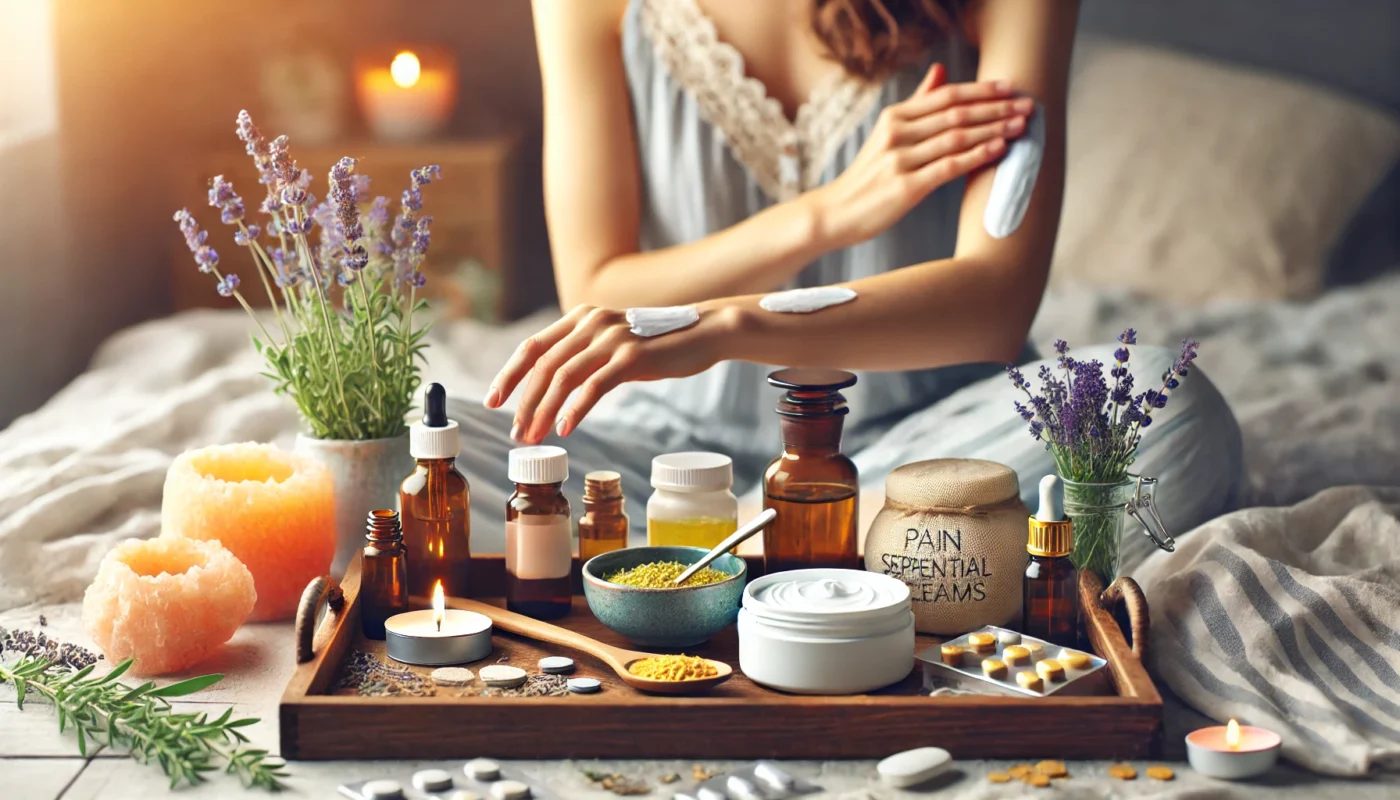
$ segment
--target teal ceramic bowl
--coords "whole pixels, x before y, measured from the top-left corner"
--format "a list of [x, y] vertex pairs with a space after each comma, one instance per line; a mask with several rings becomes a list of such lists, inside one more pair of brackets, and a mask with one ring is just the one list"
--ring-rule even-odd
[[722, 555], [708, 566], [733, 576], [723, 581], [706, 585], [664, 589], [651, 589], [627, 586], [606, 582], [604, 577], [650, 562], [673, 561], [688, 565], [695, 563], [708, 552], [705, 548], [676, 546], [643, 546], [613, 551], [593, 557], [583, 565], [584, 593], [592, 613], [605, 626], [642, 647], [661, 648], [684, 648], [704, 642], [736, 620], [746, 580], [746, 565], [743, 559], [731, 554]]

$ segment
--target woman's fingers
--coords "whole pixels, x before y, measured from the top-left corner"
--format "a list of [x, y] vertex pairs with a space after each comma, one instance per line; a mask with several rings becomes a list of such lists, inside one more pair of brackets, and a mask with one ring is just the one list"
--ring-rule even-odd
[[[573, 330], [565, 335], [543, 355], [537, 358], [531, 369], [517, 409], [511, 436], [528, 437], [535, 427], [533, 423], [539, 403], [553, 384], [557, 375], [571, 359], [586, 349], [592, 341], [614, 323], [618, 313], [602, 309], [595, 308], [589, 310], [575, 322]], [[553, 420], [545, 420], [546, 425]]]
[[[546, 437], [558, 416], [560, 409], [571, 393], [585, 382], [600, 368], [609, 362], [613, 350], [601, 342], [596, 342], [575, 355], [554, 371], [552, 376], [541, 375], [542, 380], [548, 376], [548, 387], [538, 402], [532, 405], [531, 420], [528, 426], [521, 425], [520, 440], [531, 443], [538, 443]], [[528, 400], [522, 398], [522, 408]], [[562, 429], [559, 435], [568, 435]]]
[[519, 383], [529, 372], [536, 361], [542, 357], [557, 343], [576, 328], [578, 324], [592, 309], [585, 306], [578, 306], [541, 332], [522, 341], [493, 381], [485, 399], [485, 405], [490, 408], [498, 408], [512, 394]]
[[935, 187], [948, 183], [1000, 158], [1005, 153], [1006, 140], [1002, 138], [995, 138], [970, 149], [955, 153], [933, 160], [913, 173], [916, 185]]
[[1025, 132], [1026, 118], [1017, 116], [1009, 119], [976, 126], [953, 128], [900, 151], [900, 167], [907, 171], [913, 171], [934, 160], [973, 149], [985, 142], [1016, 137]]
[[924, 92], [917, 91], [907, 99], [894, 106], [896, 117], [909, 121], [956, 105], [997, 100], [1011, 97], [1011, 85], [1005, 81], [980, 81], [982, 82], [948, 83]]
[[924, 94], [946, 83], [947, 75], [946, 67], [942, 64], [937, 62], [932, 64], [924, 77], [920, 82], [913, 95]]
[[968, 104], [925, 115], [919, 118], [902, 122], [897, 129], [896, 143], [900, 145], [914, 144], [950, 129], [970, 126], [1027, 116], [1033, 111], [1034, 101], [1028, 97]]
[[605, 394], [614, 389], [627, 379], [629, 371], [635, 367], [635, 360], [625, 351], [619, 350], [608, 363], [598, 369], [578, 387], [569, 406], [559, 417], [557, 432], [561, 436], [566, 436], [574, 430]]

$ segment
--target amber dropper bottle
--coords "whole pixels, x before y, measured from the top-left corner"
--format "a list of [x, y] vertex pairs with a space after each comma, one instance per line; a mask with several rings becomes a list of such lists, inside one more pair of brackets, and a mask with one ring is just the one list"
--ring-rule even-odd
[[1027, 550], [1030, 558], [1023, 580], [1023, 613], [1022, 630], [1024, 634], [1069, 647], [1077, 646], [1077, 628], [1079, 615], [1078, 572], [1070, 558], [1073, 547], [1072, 522], [1063, 516], [1063, 487], [1058, 475], [1047, 475], [1040, 481], [1040, 505], [1036, 516], [1030, 518]]
[[818, 369], [783, 369], [768, 375], [769, 384], [787, 390], [777, 403], [784, 452], [770, 463], [764, 475], [764, 507], [777, 509], [777, 517], [764, 532], [764, 573], [816, 567], [857, 568], [858, 472], [853, 462], [840, 451], [843, 420], [849, 409], [839, 390], [856, 384], [856, 375], [845, 371]]
[[390, 616], [409, 611], [406, 555], [398, 512], [391, 509], [379, 509], [368, 512], [366, 544], [362, 552], [361, 592], [362, 602], [361, 617], [363, 634], [367, 639], [385, 640], [385, 622]]
[[623, 509], [624, 500], [622, 492], [620, 474], [612, 471], [594, 471], [586, 474], [583, 501], [585, 512], [578, 522], [579, 540], [579, 560], [582, 564], [595, 555], [627, 547], [629, 520]]
[[404, 540], [408, 561], [408, 583], [410, 594], [426, 603], [439, 579], [447, 596], [467, 597], [470, 578], [470, 498], [468, 481], [455, 467], [455, 458], [460, 451], [458, 424], [447, 418], [445, 389], [434, 382], [425, 393], [425, 414], [423, 420], [410, 427], [410, 450], [417, 463], [415, 469], [401, 484], [400, 499]]

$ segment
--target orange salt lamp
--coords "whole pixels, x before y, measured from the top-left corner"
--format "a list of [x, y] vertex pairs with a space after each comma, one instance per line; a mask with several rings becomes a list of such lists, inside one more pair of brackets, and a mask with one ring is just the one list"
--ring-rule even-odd
[[330, 471], [317, 461], [267, 444], [244, 443], [209, 447], [182, 453], [170, 466], [164, 487], [162, 511], [162, 537], [180, 536], [203, 540], [218, 540], [251, 571], [257, 590], [257, 602], [249, 621], [278, 620], [293, 617], [299, 598], [309, 581], [328, 572], [335, 551], [334, 492]]
[[251, 572], [218, 542], [206, 542], [170, 536], [147, 540], [128, 539], [105, 556], [96, 577], [85, 593], [82, 611], [84, 627], [112, 664], [133, 658], [132, 672], [141, 676], [179, 672], [206, 659], [234, 634], [253, 608], [257, 597]]

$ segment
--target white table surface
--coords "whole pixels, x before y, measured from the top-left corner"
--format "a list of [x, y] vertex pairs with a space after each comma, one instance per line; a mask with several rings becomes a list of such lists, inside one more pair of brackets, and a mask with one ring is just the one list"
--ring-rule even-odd
[[[1043, 790], [1016, 784], [994, 785], [985, 780], [986, 773], [1005, 768], [1012, 762], [960, 761], [955, 774], [920, 791], [894, 791], [879, 784], [872, 761], [788, 762], [783, 766], [825, 788], [820, 797], [863, 798], [1194, 798], [1268, 797], [1272, 800], [1362, 800], [1400, 797], [1400, 775], [1384, 775], [1368, 781], [1332, 781], [1280, 766], [1263, 784], [1227, 784], [1196, 775], [1183, 763], [1165, 760], [1178, 774], [1169, 784], [1142, 778], [1128, 783], [1106, 777], [1107, 762], [1069, 762], [1071, 777]], [[258, 797], [261, 793], [242, 789], [235, 779], [219, 774], [203, 786], [169, 792], [168, 781], [158, 767], [139, 764], [113, 751], [99, 748], [84, 758], [77, 755], [76, 740], [69, 734], [59, 734], [52, 707], [30, 699], [22, 713], [15, 707], [12, 689], [0, 689], [0, 798], [7, 800], [149, 800], [154, 797]], [[214, 714], [231, 704], [238, 715], [259, 717], [262, 721], [246, 729], [255, 745], [277, 752], [277, 703], [294, 667], [291, 626], [287, 623], [244, 626], [218, 657], [189, 674], [223, 672], [225, 679], [180, 707], [208, 707]], [[563, 798], [616, 798], [587, 782], [580, 770], [587, 768], [649, 779], [654, 789], [647, 797], [666, 798], [676, 791], [693, 790], [690, 761], [626, 760], [623, 752], [615, 762], [519, 761], [507, 763]], [[292, 762], [288, 797], [337, 798], [337, 786], [346, 781], [407, 776], [423, 765], [457, 767], [443, 762]], [[12, 629], [36, 629], [63, 640], [87, 645], [76, 604], [20, 607], [0, 614], [0, 626]], [[702, 765], [722, 772], [743, 762], [705, 761]], [[658, 783], [658, 777], [678, 772], [683, 780], [670, 786]], [[956, 753], [956, 742], [920, 741], [909, 746], [940, 745]], [[1183, 732], [1168, 728], [1167, 741], [1178, 741]], [[39, 614], [46, 616], [48, 627], [39, 628]], [[1149, 762], [1134, 762], [1140, 773]], [[462, 760], [484, 754], [462, 753]]]

